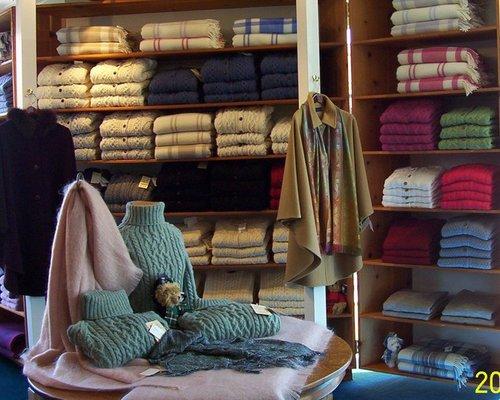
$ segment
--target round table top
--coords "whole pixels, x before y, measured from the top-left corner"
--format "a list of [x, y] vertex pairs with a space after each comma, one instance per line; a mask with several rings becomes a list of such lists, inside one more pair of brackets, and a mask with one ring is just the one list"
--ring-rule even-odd
[[[334, 336], [325, 351], [325, 356], [320, 360], [307, 380], [303, 392], [314, 391], [314, 389], [330, 382], [335, 385], [331, 387], [331, 391], [339, 384], [351, 362], [352, 358], [352, 352], [348, 344], [342, 339], [337, 336]], [[43, 399], [58, 400], [82, 400], [82, 392], [57, 389], [47, 387], [32, 380], [28, 380], [29, 386], [37, 395]], [[125, 393], [122, 391], [108, 392], [85, 392], [85, 400], [118, 400], [122, 398]]]

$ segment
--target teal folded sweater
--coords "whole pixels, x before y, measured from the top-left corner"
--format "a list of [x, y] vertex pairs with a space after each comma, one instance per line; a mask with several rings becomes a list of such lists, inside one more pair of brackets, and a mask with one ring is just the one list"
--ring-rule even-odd
[[495, 147], [495, 140], [492, 138], [458, 138], [456, 139], [447, 139], [441, 140], [438, 144], [438, 148], [442, 150], [462, 149], [466, 150], [483, 149], [491, 149]]
[[179, 283], [181, 289], [185, 294], [185, 299], [183, 305], [185, 309], [194, 309], [228, 303], [221, 300], [203, 300], [198, 297], [192, 267], [186, 252], [181, 232], [173, 225], [165, 221], [164, 214], [164, 203], [136, 203], [132, 202], [127, 204], [125, 217], [119, 227], [121, 233], [133, 261], [143, 272], [143, 276], [139, 284], [130, 296], [130, 302], [134, 312], [140, 312], [151, 311], [155, 309], [154, 297], [153, 297], [156, 281], [160, 275], [166, 275], [175, 282]]
[[452, 126], [457, 125], [472, 124], [477, 125], [491, 125], [495, 119], [495, 112], [493, 108], [485, 106], [476, 106], [478, 107], [458, 108], [454, 109], [449, 112], [442, 115], [440, 121], [442, 127]]

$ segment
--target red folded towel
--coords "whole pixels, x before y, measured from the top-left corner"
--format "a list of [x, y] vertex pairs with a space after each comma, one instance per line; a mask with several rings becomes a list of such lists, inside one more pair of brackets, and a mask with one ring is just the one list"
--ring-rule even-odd
[[423, 250], [431, 253], [436, 246], [440, 238], [440, 234], [444, 221], [437, 219], [420, 220], [413, 218], [409, 218], [395, 221], [391, 226], [385, 239], [383, 245], [383, 250]]
[[498, 172], [500, 171], [500, 167], [495, 165], [481, 164], [464, 164], [452, 168], [444, 172], [441, 177], [441, 184], [445, 185], [458, 182], [465, 182], [470, 181], [493, 186], [498, 178]]
[[380, 137], [380, 142], [383, 144], [433, 144], [435, 145], [437, 141], [437, 137], [433, 135], [389, 135], [381, 134]]
[[383, 124], [392, 123], [429, 123], [433, 121], [439, 120], [441, 113], [441, 102], [436, 99], [416, 99], [412, 100], [402, 100], [392, 103], [382, 114], [379, 121]]
[[380, 134], [393, 135], [438, 135], [441, 128], [438, 122], [434, 122], [430, 123], [410, 123], [406, 124], [402, 123], [395, 123], [383, 124], [380, 129]]
[[458, 182], [441, 186], [441, 191], [444, 195], [444, 193], [460, 191], [472, 191], [480, 193], [492, 195], [494, 192], [494, 187], [490, 185], [469, 181], [466, 182]]

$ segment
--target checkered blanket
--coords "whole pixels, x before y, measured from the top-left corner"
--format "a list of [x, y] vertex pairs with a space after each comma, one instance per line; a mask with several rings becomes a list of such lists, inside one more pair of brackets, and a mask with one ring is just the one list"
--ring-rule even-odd
[[94, 43], [105, 42], [110, 43], [112, 42], [126, 44], [128, 33], [126, 30], [120, 27], [112, 26], [84, 26], [82, 27], [67, 27], [59, 29], [56, 33], [57, 40], [61, 43]]
[[408, 49], [404, 50], [399, 53], [397, 58], [400, 65], [430, 63], [453, 62], [467, 62], [471, 67], [476, 68], [480, 65], [480, 57], [478, 53], [472, 49], [463, 47], [428, 47], [430, 48]]
[[235, 34], [265, 33], [275, 33], [284, 34], [297, 33], [297, 22], [295, 18], [246, 18], [234, 21], [233, 30]]
[[478, 89], [479, 85], [471, 81], [469, 77], [465, 75], [455, 75], [457, 76], [443, 77], [436, 77], [419, 79], [409, 80], [398, 82], [397, 89], [398, 93], [421, 92], [449, 90], [457, 90], [461, 89], [465, 91], [466, 95], [468, 95]]

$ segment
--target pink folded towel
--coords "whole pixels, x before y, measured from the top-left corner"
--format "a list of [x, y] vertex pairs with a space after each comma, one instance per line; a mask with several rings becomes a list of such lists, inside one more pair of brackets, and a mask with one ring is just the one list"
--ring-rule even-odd
[[382, 114], [379, 121], [383, 124], [396, 123], [429, 123], [438, 121], [441, 114], [441, 102], [436, 99], [414, 99], [410, 100], [402, 100], [392, 103]]
[[480, 86], [480, 84], [474, 83], [467, 75], [454, 75], [456, 76], [442, 77], [436, 77], [419, 79], [400, 81], [397, 86], [398, 93], [423, 92], [427, 92], [447, 90], [463, 90], [468, 95], [477, 90]]

